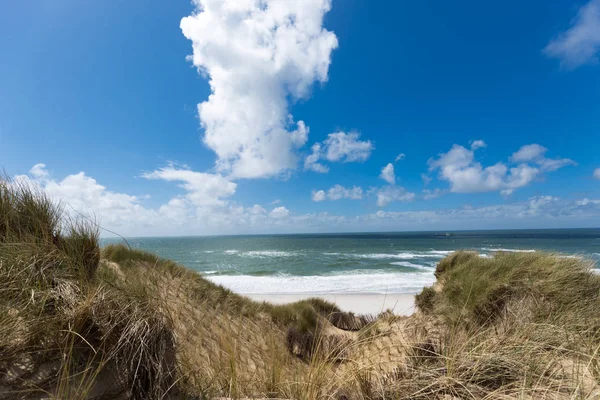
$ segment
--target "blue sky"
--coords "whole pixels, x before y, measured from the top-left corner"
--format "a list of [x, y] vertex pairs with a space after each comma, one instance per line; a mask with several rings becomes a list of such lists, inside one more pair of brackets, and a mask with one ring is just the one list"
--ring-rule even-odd
[[71, 208], [94, 215], [103, 226], [127, 236], [385, 230], [429, 230], [600, 226], [600, 63], [600, 1], [461, 2], [425, 1], [374, 2], [354, 0], [261, 1], [247, 0], [105, 1], [101, 7], [82, 0], [40, 1], [36, 3], [10, 2], [0, 7], [0, 166], [19, 179], [34, 181]]

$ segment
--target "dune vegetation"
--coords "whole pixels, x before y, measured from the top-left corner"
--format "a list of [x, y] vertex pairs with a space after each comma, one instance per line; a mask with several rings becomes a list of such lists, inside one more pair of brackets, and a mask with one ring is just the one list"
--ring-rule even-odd
[[591, 273], [591, 261], [541, 253], [498, 253], [492, 258], [481, 258], [477, 253], [457, 252], [440, 261], [436, 271], [437, 283], [416, 295], [417, 313], [405, 318], [387, 312], [372, 318], [341, 312], [335, 305], [316, 298], [287, 305], [252, 302], [171, 261], [120, 244], [100, 248], [96, 224], [83, 217], [73, 217], [34, 187], [4, 179], [0, 183], [0, 398], [42, 399], [200, 399], [223, 398], [350, 399], [600, 399], [600, 276]]

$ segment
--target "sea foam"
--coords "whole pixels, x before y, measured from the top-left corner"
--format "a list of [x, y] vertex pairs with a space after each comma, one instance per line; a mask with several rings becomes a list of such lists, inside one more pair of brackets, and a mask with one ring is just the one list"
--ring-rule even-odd
[[379, 253], [357, 254], [351, 254], [351, 256], [356, 258], [375, 259], [412, 259], [422, 257], [418, 254], [414, 253], [409, 253], [403, 252], [405, 253]]
[[407, 260], [421, 258], [431, 258], [440, 259], [445, 257], [449, 254], [451, 254], [455, 251], [417, 251], [413, 252], [384, 253], [351, 254], [347, 255], [355, 258], [378, 259], [402, 259]]
[[259, 258], [280, 257], [291, 257], [297, 255], [297, 253], [293, 252], [282, 251], [270, 250], [263, 251], [249, 251], [241, 253], [240, 256]]
[[480, 249], [484, 251], [497, 252], [522, 252], [529, 253], [536, 252], [536, 250], [532, 249], [514, 249], [496, 248], [482, 248]]
[[382, 273], [360, 274], [348, 274], [328, 276], [251, 276], [247, 275], [229, 276], [207, 276], [206, 278], [216, 283], [224, 286], [238, 293], [245, 294], [312, 294], [317, 295], [321, 294], [344, 293], [417, 293], [425, 286], [433, 284], [435, 280], [434, 274], [428, 272], [413, 273]]
[[409, 268], [420, 269], [424, 270], [431, 271], [435, 270], [435, 268], [430, 266], [425, 266], [405, 261], [401, 261], [397, 262], [391, 262], [390, 265], [396, 265], [405, 267]]

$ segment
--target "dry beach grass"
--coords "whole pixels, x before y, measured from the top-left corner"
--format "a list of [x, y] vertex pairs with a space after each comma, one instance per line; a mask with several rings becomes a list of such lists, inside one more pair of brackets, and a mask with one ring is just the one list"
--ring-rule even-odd
[[584, 260], [539, 253], [500, 253], [489, 259], [467, 252], [458, 252], [441, 261], [436, 270], [437, 283], [416, 296], [418, 312], [406, 318], [383, 312], [379, 317], [362, 317], [340, 311], [335, 305], [316, 298], [282, 306], [256, 302], [216, 285], [176, 263], [121, 245], [99, 249], [97, 228], [85, 219], [72, 219], [35, 188], [2, 179], [0, 187], [0, 398], [114, 399], [219, 398], [358, 399], [600, 399], [600, 277], [590, 271], [591, 264]]

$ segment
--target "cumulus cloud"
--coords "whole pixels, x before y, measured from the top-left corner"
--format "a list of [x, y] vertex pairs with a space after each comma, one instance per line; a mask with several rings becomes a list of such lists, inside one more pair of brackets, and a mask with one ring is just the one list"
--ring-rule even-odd
[[480, 148], [484, 148], [488, 145], [482, 140], [474, 140], [471, 144], [471, 148], [472, 150], [476, 150]]
[[387, 186], [377, 190], [376, 193], [377, 202], [377, 206], [382, 207], [387, 205], [392, 202], [399, 201], [405, 202], [414, 200], [416, 196], [413, 192], [408, 192], [405, 188], [398, 186]]
[[363, 141], [359, 140], [360, 134], [356, 132], [345, 133], [343, 132], [330, 133], [324, 143], [326, 148], [325, 155], [326, 159], [333, 162], [363, 162], [367, 160], [373, 149], [373, 144], [369, 141]]
[[547, 56], [559, 59], [562, 66], [568, 69], [573, 69], [585, 64], [598, 63], [598, 53], [600, 50], [600, 0], [592, 0], [580, 8], [569, 29], [561, 33], [545, 47], [544, 52]]
[[348, 199], [357, 200], [362, 199], [363, 195], [363, 189], [360, 187], [354, 186], [351, 188], [346, 188], [341, 185], [337, 184], [332, 187], [326, 192], [323, 190], [313, 191], [311, 196], [313, 201], [317, 202], [322, 201], [328, 199], [333, 201], [343, 199]]
[[406, 155], [404, 153], [400, 153], [395, 159], [395, 162], [397, 162], [405, 159]]
[[500, 162], [484, 168], [480, 163], [475, 160], [475, 150], [481, 146], [469, 149], [456, 144], [446, 153], [440, 154], [438, 158], [429, 160], [429, 171], [439, 170], [439, 178], [448, 181], [452, 192], [466, 193], [499, 191], [504, 195], [510, 195], [517, 189], [528, 185], [544, 171], [554, 171], [567, 165], [575, 164], [571, 159], [549, 159], [544, 156], [547, 149], [537, 144], [523, 146], [511, 156], [510, 160], [518, 165], [509, 168], [506, 164]]
[[330, 133], [323, 143], [316, 143], [311, 147], [312, 152], [304, 159], [304, 168], [307, 170], [312, 170], [316, 172], [325, 173], [329, 171], [328, 167], [319, 162], [319, 160], [325, 160], [331, 162], [363, 162], [368, 159], [374, 147], [370, 140], [364, 141], [360, 140], [360, 134], [356, 132], [345, 133], [345, 132]]
[[139, 196], [111, 191], [84, 172], [69, 175], [61, 179], [54, 179], [43, 164], [36, 164], [27, 175], [14, 176], [14, 181], [43, 189], [53, 201], [62, 203], [64, 211], [75, 216], [84, 215], [96, 221], [102, 229], [101, 233], [106, 235], [106, 230], [127, 236], [168, 235], [183, 235], [250, 232], [258, 232], [271, 229], [291, 214], [285, 207], [277, 207], [269, 213], [259, 204], [246, 208], [228, 199], [236, 190], [235, 184], [218, 175], [201, 173], [169, 165], [142, 176], [148, 179], [157, 179], [178, 184], [183, 193], [154, 208], [143, 205], [149, 196]]
[[250, 214], [257, 215], [266, 214], [266, 210], [261, 206], [257, 204], [254, 205], [254, 206], [248, 209], [248, 211]]
[[328, 197], [332, 200], [336, 200], [344, 198], [357, 200], [362, 198], [363, 192], [362, 188], [355, 186], [351, 188], [347, 189], [339, 184], [337, 184], [328, 190]]
[[392, 163], [388, 163], [382, 170], [380, 176], [380, 178], [392, 185], [395, 184], [395, 175], [394, 166]]
[[111, 191], [83, 172], [69, 175], [61, 180], [52, 179], [44, 164], [37, 164], [29, 171], [29, 175], [14, 176], [14, 180], [21, 183], [38, 186], [44, 189], [50, 198], [56, 202], [62, 203], [67, 214], [73, 212], [90, 217], [100, 223], [115, 229], [123, 228], [130, 224], [144, 224], [155, 219], [158, 215], [156, 211], [146, 209], [142, 206], [140, 197]]
[[326, 200], [326, 194], [324, 190], [321, 190], [315, 191], [313, 189], [311, 197], [313, 201], [318, 202]]
[[227, 0], [223, 1], [193, 0], [196, 9], [193, 14], [182, 19], [180, 26], [183, 33], [192, 43], [193, 53], [190, 59], [202, 74], [208, 77], [211, 91], [209, 98], [197, 106], [204, 133], [203, 142], [218, 155], [217, 169], [233, 178], [252, 178], [273, 176], [296, 167], [298, 159], [296, 149], [306, 143], [309, 129], [302, 120], [295, 123], [288, 112], [288, 99], [308, 98], [313, 83], [327, 81], [332, 52], [338, 44], [335, 34], [323, 28], [323, 17], [332, 8], [329, 0], [280, 1], [276, 0], [246, 1]]
[[271, 218], [278, 219], [283, 219], [288, 217], [290, 213], [290, 212], [286, 207], [282, 206], [274, 208], [269, 214], [270, 219]]
[[596, 179], [600, 180], [600, 168], [598, 168], [594, 170], [593, 177]]

